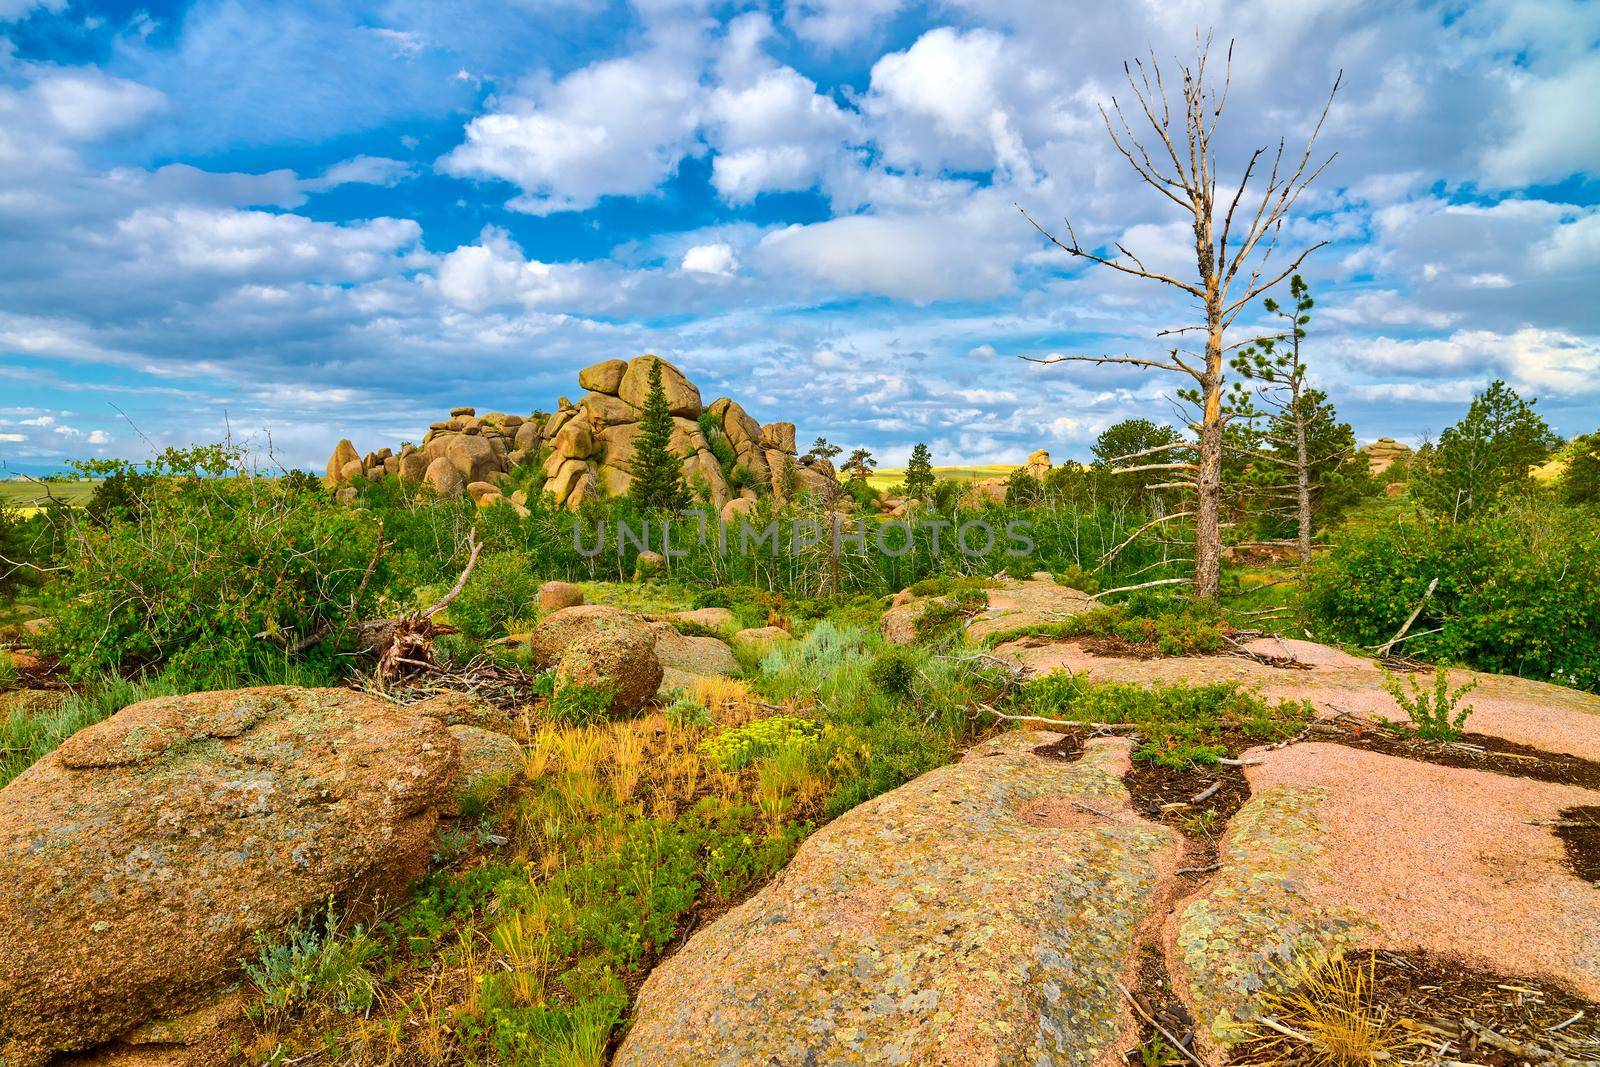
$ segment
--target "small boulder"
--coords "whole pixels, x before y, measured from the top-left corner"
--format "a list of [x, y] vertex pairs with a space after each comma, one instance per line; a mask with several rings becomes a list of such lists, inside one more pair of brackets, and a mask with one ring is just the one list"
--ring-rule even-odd
[[776, 642], [786, 642], [792, 640], [792, 635], [785, 629], [775, 626], [760, 627], [743, 629], [734, 634], [732, 640], [735, 645], [747, 647], [767, 645]]
[[537, 605], [542, 612], [553, 612], [585, 604], [584, 592], [577, 586], [571, 583], [560, 581], [549, 581], [540, 586], [537, 595]]
[[764, 449], [773, 449], [792, 454], [796, 451], [796, 428], [793, 422], [775, 422], [761, 426], [759, 444]]
[[671, 613], [666, 618], [689, 623], [709, 629], [723, 631], [731, 631], [735, 623], [735, 615], [731, 610], [721, 607], [708, 607]]
[[484, 505], [486, 497], [492, 495], [498, 499], [501, 495], [498, 488], [493, 482], [482, 481], [470, 482], [466, 487], [466, 493], [476, 503]]
[[664, 572], [666, 564], [666, 558], [660, 553], [648, 550], [639, 553], [636, 559], [636, 564], [633, 577], [635, 581], [641, 581], [656, 577]]
[[593, 392], [612, 395], [617, 395], [629, 366], [627, 361], [619, 359], [610, 359], [587, 367], [579, 372], [578, 380], [580, 387]]
[[576, 686], [608, 689], [611, 694], [610, 711], [614, 714], [628, 714], [639, 710], [658, 691], [664, 671], [656, 656], [654, 635], [646, 629], [617, 629], [578, 637], [563, 653], [556, 668], [555, 693]]

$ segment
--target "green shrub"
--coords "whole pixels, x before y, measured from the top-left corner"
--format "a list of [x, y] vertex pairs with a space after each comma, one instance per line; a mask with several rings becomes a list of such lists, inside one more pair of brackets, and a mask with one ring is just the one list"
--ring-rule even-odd
[[685, 696], [680, 696], [665, 708], [664, 715], [668, 722], [679, 728], [708, 727], [713, 724], [711, 713], [704, 703]]
[[155, 667], [209, 689], [280, 675], [287, 664], [312, 660], [331, 668], [338, 640], [317, 642], [302, 652], [291, 651], [306, 637], [339, 635], [346, 618], [370, 616], [384, 582], [384, 560], [378, 556], [379, 523], [371, 514], [299, 492], [281, 481], [249, 474], [238, 451], [216, 447], [166, 452], [147, 468], [157, 476], [139, 483], [135, 517], [98, 522], [77, 518], [69, 528], [52, 610], [56, 621], [41, 641], [80, 679], [108, 671]]
[[519, 552], [502, 552], [481, 558], [461, 593], [450, 605], [447, 611], [449, 621], [469, 637], [480, 641], [504, 635], [507, 621], [528, 615], [536, 605], [538, 588], [542, 582], [533, 569], [533, 563], [526, 554]]
[[783, 749], [803, 747], [814, 742], [825, 733], [825, 725], [814, 720], [790, 716], [771, 716], [721, 733], [705, 740], [699, 747], [701, 758], [725, 771], [736, 771], [759, 759]]
[[555, 688], [548, 704], [548, 716], [552, 721], [575, 726], [591, 725], [609, 720], [614, 693], [610, 686], [571, 684]]
[[1384, 685], [1410, 719], [1412, 733], [1425, 740], [1439, 742], [1458, 740], [1463, 734], [1462, 728], [1473, 711], [1471, 704], [1456, 710], [1462, 698], [1478, 685], [1476, 679], [1452, 692], [1447, 670], [1442, 667], [1436, 669], [1431, 692], [1409, 678], [1409, 694], [1396, 675], [1384, 671]]
[[1268, 742], [1294, 736], [1314, 715], [1307, 702], [1283, 700], [1272, 702], [1234, 682], [1145, 686], [1110, 682], [1094, 683], [1081, 681], [1067, 672], [1058, 672], [1026, 682], [1015, 701], [1022, 713], [1046, 718], [1099, 723], [1135, 724], [1140, 739], [1134, 757], [1177, 769], [1215, 763], [1227, 755], [1231, 744]]
[[256, 958], [242, 961], [245, 973], [260, 993], [260, 1011], [269, 1020], [279, 1019], [312, 1000], [324, 1001], [344, 1014], [364, 1010], [373, 1003], [378, 983], [371, 969], [383, 948], [358, 925], [347, 935], [342, 935], [331, 900], [324, 910], [279, 936], [260, 932], [254, 938]]
[[912, 699], [917, 675], [917, 669], [909, 653], [900, 648], [887, 648], [879, 652], [872, 660], [868, 669], [870, 679], [879, 690], [891, 698], [902, 701]]
[[1306, 601], [1325, 635], [1371, 649], [1394, 636], [1437, 577], [1438, 587], [1398, 650], [1424, 660], [1460, 663], [1479, 670], [1515, 674], [1590, 690], [1600, 689], [1600, 515], [1529, 501], [1460, 523], [1412, 519], [1343, 531], [1313, 569]]

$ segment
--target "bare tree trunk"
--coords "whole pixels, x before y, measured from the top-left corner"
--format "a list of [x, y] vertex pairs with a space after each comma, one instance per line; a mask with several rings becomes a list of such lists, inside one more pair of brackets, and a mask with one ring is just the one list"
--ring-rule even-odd
[[1203, 211], [1197, 207], [1195, 227], [1199, 276], [1206, 284], [1207, 342], [1205, 352], [1205, 366], [1201, 379], [1201, 423], [1197, 431], [1198, 451], [1195, 484], [1196, 497], [1195, 558], [1192, 589], [1195, 598], [1215, 598], [1219, 596], [1222, 561], [1221, 523], [1223, 439], [1225, 421], [1222, 413], [1224, 325], [1220, 280], [1217, 276], [1210, 225], [1210, 202], [1205, 202]]
[[1295, 425], [1296, 433], [1297, 461], [1296, 465], [1298, 517], [1298, 549], [1303, 573], [1309, 568], [1311, 561], [1311, 544], [1313, 528], [1310, 476], [1306, 420], [1306, 414], [1297, 394], [1294, 400], [1296, 413]]

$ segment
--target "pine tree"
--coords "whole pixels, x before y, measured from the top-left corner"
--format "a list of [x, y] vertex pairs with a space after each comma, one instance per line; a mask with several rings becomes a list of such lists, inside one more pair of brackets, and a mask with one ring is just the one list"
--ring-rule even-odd
[[849, 476], [849, 480], [865, 482], [870, 476], [879, 463], [866, 448], [856, 448], [849, 456], [842, 468]]
[[831, 461], [843, 452], [842, 448], [829, 442], [825, 437], [819, 436], [809, 451], [808, 456]]
[[930, 451], [926, 444], [920, 442], [914, 446], [907, 466], [904, 481], [904, 492], [906, 497], [926, 501], [933, 490], [935, 480]]
[[670, 449], [674, 425], [662, 380], [661, 360], [653, 358], [648, 379], [648, 391], [639, 422], [639, 434], [635, 443], [630, 496], [642, 509], [676, 511], [688, 506], [690, 499], [684, 480], [682, 460]]
[[1502, 380], [1496, 380], [1483, 392], [1475, 396], [1464, 419], [1444, 431], [1412, 489], [1425, 507], [1453, 521], [1462, 521], [1483, 510], [1504, 495], [1520, 491], [1528, 485], [1530, 468], [1547, 460], [1554, 438], [1545, 421], [1532, 410], [1536, 401], [1525, 401]]

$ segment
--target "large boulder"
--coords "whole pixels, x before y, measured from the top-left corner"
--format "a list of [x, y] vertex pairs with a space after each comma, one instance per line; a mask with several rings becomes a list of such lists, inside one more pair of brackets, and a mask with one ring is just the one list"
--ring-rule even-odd
[[352, 690], [268, 687], [156, 699], [136, 704], [75, 735], [0, 791], [0, 956], [0, 1061], [14, 1067], [45, 1063], [56, 1054], [106, 1043], [149, 1022], [199, 1009], [234, 980], [258, 930], [276, 934], [333, 899], [343, 914], [371, 914], [379, 902], [399, 895], [428, 868], [438, 810], [447, 804], [457, 769], [457, 745], [444, 724]]
[[580, 387], [593, 392], [614, 395], [618, 394], [623, 378], [629, 367], [629, 362], [619, 359], [610, 359], [587, 367], [580, 371], [578, 379]]
[[581, 638], [599, 633], [626, 631], [652, 635], [649, 626], [640, 616], [622, 609], [604, 605], [578, 605], [554, 611], [542, 618], [530, 636], [529, 647], [535, 660], [546, 665], [555, 665], [571, 645]]
[[1155, 918], [1162, 903], [1162, 876], [1178, 865], [1176, 834], [1133, 815], [1120, 777], [1128, 768], [1127, 741], [1094, 741], [1074, 764], [1041, 757], [1031, 750], [1056, 736], [1014, 732], [833, 820], [805, 842], [781, 877], [695, 935], [652, 973], [640, 992], [634, 1023], [614, 1060], [621, 1067], [715, 1064], [1018, 1064], [1086, 1066], [1119, 1062], [1133, 1035], [1133, 1015], [1118, 985], [1135, 967], [1141, 927]]
[[428, 464], [424, 474], [424, 482], [434, 490], [440, 497], [451, 498], [461, 496], [467, 483], [448, 458], [440, 456]]
[[[679, 368], [665, 360], [660, 360], [662, 385], [672, 415], [696, 420], [704, 409], [698, 388], [691, 383]], [[645, 354], [630, 361], [617, 391], [619, 397], [634, 408], [642, 409], [648, 395], [651, 366], [659, 357]]]
[[792, 454], [796, 452], [796, 428], [793, 422], [774, 422], [762, 426], [760, 432], [760, 444], [763, 449], [776, 450]]
[[491, 475], [502, 470], [501, 461], [489, 440], [480, 435], [463, 435], [449, 437], [445, 450], [445, 455], [467, 483], [488, 481]]
[[611, 631], [591, 633], [577, 638], [562, 653], [555, 672], [555, 691], [557, 696], [570, 687], [603, 688], [611, 692], [610, 709], [612, 714], [627, 714], [637, 711], [657, 692], [662, 680], [663, 668], [656, 656], [654, 635], [647, 630], [615, 629]]
[[1022, 469], [1025, 475], [1041, 481], [1052, 471], [1052, 463], [1049, 451], [1040, 449], [1030, 454]]
[[336, 485], [346, 480], [344, 472], [347, 465], [353, 461], [359, 462], [359, 456], [352, 443], [347, 439], [342, 439], [338, 443], [327, 464], [325, 480], [328, 485]]

